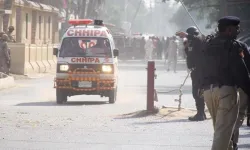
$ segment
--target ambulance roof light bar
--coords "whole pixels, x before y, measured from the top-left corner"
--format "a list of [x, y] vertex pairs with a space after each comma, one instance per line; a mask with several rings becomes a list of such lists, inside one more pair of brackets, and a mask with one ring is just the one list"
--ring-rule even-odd
[[92, 19], [77, 19], [75, 20], [69, 20], [68, 23], [74, 26], [81, 25], [88, 25], [94, 22], [93, 21]]
[[108, 25], [112, 26], [109, 24], [105, 24], [104, 25], [103, 20], [99, 20], [85, 19], [72, 19], [74, 20], [70, 20], [67, 22], [73, 26], [84, 25], [88, 26], [87, 25], [93, 24], [91, 25], [104, 26]]

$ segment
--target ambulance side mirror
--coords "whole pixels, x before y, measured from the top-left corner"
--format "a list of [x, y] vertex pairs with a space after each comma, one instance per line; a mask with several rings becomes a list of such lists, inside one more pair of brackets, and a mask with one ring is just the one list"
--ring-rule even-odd
[[58, 48], [53, 48], [53, 55], [57, 56], [58, 54]]
[[119, 50], [118, 49], [114, 49], [113, 51], [114, 57], [118, 57], [119, 55]]

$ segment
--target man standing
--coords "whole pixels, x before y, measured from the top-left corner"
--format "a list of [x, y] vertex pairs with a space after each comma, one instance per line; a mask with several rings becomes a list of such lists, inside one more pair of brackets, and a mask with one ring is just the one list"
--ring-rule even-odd
[[183, 57], [182, 58], [182, 59], [186, 59], [186, 56], [184, 48], [185, 49], [184, 47], [184, 43], [185, 39], [183, 38], [179, 38], [178, 51], [179, 49], [179, 56]]
[[170, 39], [168, 47], [168, 56], [167, 61], [168, 59], [167, 71], [170, 71], [170, 67], [173, 62], [173, 69], [176, 74], [177, 61], [178, 49], [177, 51], [178, 46], [177, 44], [176, 37], [174, 36]]
[[13, 26], [9, 26], [7, 34], [8, 36], [8, 40], [9, 38], [8, 42], [16, 42], [13, 36], [12, 35], [12, 34], [15, 29]]
[[[234, 148], [237, 149], [238, 146], [237, 146], [239, 138], [239, 129], [242, 125], [246, 116], [247, 112], [248, 104], [248, 100], [249, 98], [245, 92], [240, 88], [238, 89], [239, 95], [239, 112], [237, 120], [235, 126], [233, 137], [232, 139]], [[237, 42], [239, 46], [243, 50], [244, 58], [245, 63], [248, 70], [249, 72], [250, 68], [250, 54], [248, 49], [247, 44], [243, 43], [239, 41], [237, 41]]]
[[216, 37], [210, 40], [206, 45], [202, 56], [201, 63], [203, 67], [202, 74], [202, 84], [204, 91], [204, 97], [209, 111], [212, 118], [214, 129], [214, 135], [213, 139], [212, 150], [233, 150], [233, 144], [231, 140], [237, 118], [239, 109], [239, 105], [237, 95], [237, 87], [241, 88], [249, 97], [250, 93], [250, 80], [248, 71], [243, 58], [244, 57], [242, 48], [239, 43], [235, 40], [239, 32], [239, 25], [240, 21], [239, 18], [231, 16], [221, 18], [218, 22], [218, 28], [219, 32]]
[[5, 34], [0, 33], [3, 35], [0, 35], [1, 36], [0, 39], [1, 37], [0, 42], [0, 72], [7, 74], [9, 73], [9, 67], [8, 67], [10, 62], [10, 58], [8, 44], [7, 45], [8, 38], [9, 37]]
[[165, 37], [162, 37], [161, 41], [162, 47], [162, 55], [166, 56], [165, 55], [166, 47], [166, 42]]
[[158, 36], [156, 40], [157, 42], [157, 59], [161, 60], [162, 58], [162, 56], [163, 46], [161, 41]]
[[197, 36], [199, 35], [199, 33], [197, 28], [192, 26], [193, 27], [189, 27], [186, 31], [188, 35], [187, 36], [186, 46], [187, 62], [187, 66], [189, 70], [191, 70], [192, 87], [192, 91], [193, 97], [195, 100], [196, 107], [197, 109], [197, 114], [192, 117], [189, 117], [189, 120], [192, 121], [202, 121], [206, 119], [205, 110], [205, 105], [204, 98], [200, 96], [199, 92], [201, 87], [200, 86], [200, 75], [201, 71], [198, 66], [200, 63], [200, 58], [203, 46], [203, 42], [201, 38]]
[[146, 50], [145, 55], [146, 53], [145, 57], [145, 60], [151, 60], [152, 59], [153, 49], [154, 48], [153, 44], [152, 37], [148, 37], [150, 38], [146, 41], [145, 48], [145, 52]]
[[138, 57], [143, 58], [144, 55], [145, 57], [145, 43], [146, 45], [145, 37], [142, 37], [142, 38], [140, 42], [140, 56]]

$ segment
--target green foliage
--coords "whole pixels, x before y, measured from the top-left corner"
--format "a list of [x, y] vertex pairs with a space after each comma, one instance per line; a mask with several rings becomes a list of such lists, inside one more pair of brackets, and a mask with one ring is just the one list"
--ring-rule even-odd
[[123, 21], [125, 21], [132, 22], [135, 15], [136, 14], [136, 17], [134, 21], [133, 29], [137, 31], [142, 29], [142, 25], [144, 21], [147, 16], [144, 14], [147, 14], [147, 10], [144, 4], [145, 3], [142, 3], [139, 10], [137, 14], [136, 13], [136, 11], [141, 0], [127, 0], [127, 5], [126, 4], [126, 0], [106, 0], [106, 2], [103, 11], [103, 15], [100, 17], [107, 22], [109, 22], [118, 26], [120, 26]]

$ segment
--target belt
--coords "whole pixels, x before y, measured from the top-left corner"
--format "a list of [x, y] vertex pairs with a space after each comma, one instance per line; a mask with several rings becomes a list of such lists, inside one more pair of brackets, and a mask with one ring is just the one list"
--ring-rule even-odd
[[237, 87], [235, 85], [225, 84], [209, 84], [211, 85], [203, 86], [204, 91], [205, 90], [209, 90], [213, 88], [220, 88], [222, 86], [230, 86]]
[[221, 86], [218, 84], [209, 84], [211, 85], [204, 86], [203, 89], [205, 90], [209, 90], [213, 88], [219, 88]]

